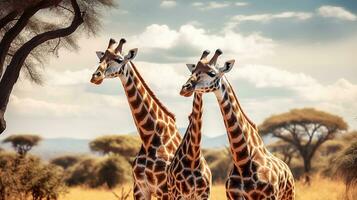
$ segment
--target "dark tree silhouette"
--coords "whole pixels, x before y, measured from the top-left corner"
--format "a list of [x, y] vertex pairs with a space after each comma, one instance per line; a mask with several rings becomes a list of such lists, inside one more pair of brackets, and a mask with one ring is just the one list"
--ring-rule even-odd
[[130, 172], [129, 174], [127, 169], [131, 169], [131, 165], [121, 156], [117, 155], [111, 155], [102, 160], [97, 167], [97, 176], [99, 180], [98, 181], [98, 185], [106, 185], [109, 189], [113, 189], [114, 188], [120, 184], [122, 184], [126, 183], [131, 180]]
[[3, 143], [11, 143], [12, 146], [17, 153], [22, 156], [26, 155], [28, 151], [29, 151], [41, 141], [41, 137], [40, 137], [36, 135], [13, 135], [8, 137], [3, 140]]
[[330, 139], [334, 138], [336, 134], [348, 129], [346, 122], [341, 117], [310, 108], [304, 108], [302, 109], [294, 109], [286, 113], [271, 116], [262, 123], [259, 128], [261, 134], [264, 135], [270, 134], [294, 146], [303, 160], [306, 180], [308, 183], [310, 179], [309, 174], [311, 170], [311, 161], [318, 148], [325, 142]]
[[19, 77], [22, 69], [26, 72], [28, 78], [36, 83], [41, 83], [40, 74], [36, 68], [45, 62], [47, 56], [52, 54], [57, 55], [58, 49], [62, 47], [73, 49], [77, 49], [76, 39], [73, 34], [75, 31], [83, 32], [91, 35], [96, 33], [100, 24], [100, 12], [103, 11], [103, 7], [114, 7], [113, 0], [29, 0], [20, 1], [12, 0], [4, 0], [0, 2], [0, 35], [1, 35], [0, 48], [0, 134], [6, 129], [6, 123], [4, 116], [11, 92]]
[[346, 146], [344, 142], [340, 140], [330, 140], [321, 145], [321, 146], [319, 151], [322, 157], [323, 156], [328, 156], [333, 155], [344, 149]]
[[91, 150], [95, 152], [98, 152], [105, 155], [110, 153], [114, 154], [118, 154], [123, 156], [127, 158], [134, 157], [140, 149], [141, 141], [137, 136], [125, 135], [107, 135], [109, 136], [104, 136], [96, 138], [95, 140], [91, 141], [89, 145]]
[[288, 165], [290, 166], [291, 161], [293, 157], [295, 157], [297, 152], [296, 148], [289, 143], [288, 143], [284, 141], [280, 140], [274, 143], [269, 145], [268, 147], [271, 152], [280, 154], [282, 157], [281, 159]]
[[357, 141], [354, 141], [350, 146], [339, 155], [337, 157], [334, 161], [336, 165], [336, 172], [335, 170], [337, 176], [343, 179], [346, 185], [346, 199], [356, 199], [352, 197], [355, 196], [356, 198], [357, 192], [357, 188], [356, 190], [357, 182]]

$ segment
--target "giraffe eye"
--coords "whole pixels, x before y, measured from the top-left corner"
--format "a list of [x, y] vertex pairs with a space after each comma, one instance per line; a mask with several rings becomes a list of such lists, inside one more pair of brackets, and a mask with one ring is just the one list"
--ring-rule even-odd
[[118, 58], [115, 58], [114, 61], [120, 64], [121, 63], [124, 61]]
[[210, 71], [206, 73], [211, 77], [213, 77], [217, 74], [213, 71]]

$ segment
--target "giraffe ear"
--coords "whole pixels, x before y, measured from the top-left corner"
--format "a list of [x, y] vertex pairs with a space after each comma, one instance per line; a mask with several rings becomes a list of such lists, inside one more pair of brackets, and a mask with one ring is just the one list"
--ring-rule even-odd
[[194, 68], [195, 70], [196, 65], [194, 64], [186, 64], [186, 65], [190, 72], [193, 72]]
[[96, 54], [99, 59], [100, 59], [104, 56], [104, 52], [100, 51], [96, 51]]
[[125, 60], [129, 61], [135, 58], [137, 54], [138, 48], [133, 48], [135, 49], [131, 49], [125, 57]]
[[233, 58], [232, 60], [230, 60], [226, 62], [225, 63], [223, 67], [219, 68], [219, 72], [223, 74], [223, 73], [227, 73], [233, 68], [235, 61]]

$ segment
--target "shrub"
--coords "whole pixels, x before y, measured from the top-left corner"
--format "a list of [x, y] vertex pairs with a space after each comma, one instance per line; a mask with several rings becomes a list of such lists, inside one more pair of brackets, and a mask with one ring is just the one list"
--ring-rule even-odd
[[71, 167], [68, 168], [67, 172], [67, 176], [65, 180], [66, 184], [70, 186], [86, 185], [91, 187], [95, 187], [97, 182], [97, 177], [95, 171], [96, 171], [96, 167], [98, 163], [98, 160], [94, 158], [89, 157], [85, 158], [84, 158], [80, 161]]
[[60, 156], [55, 158], [50, 161], [50, 163], [61, 167], [64, 169], [66, 169], [73, 165], [77, 163], [81, 160], [81, 157], [77, 156], [67, 155], [63, 155], [65, 156]]
[[108, 186], [109, 188], [113, 188], [118, 185], [121, 184], [126, 183], [131, 180], [131, 171], [130, 173], [131, 167], [129, 163], [128, 163], [126, 159], [121, 156], [115, 155], [113, 155], [106, 158], [100, 162], [97, 168], [97, 175], [99, 179], [98, 185], [102, 185], [104, 184]]
[[0, 155], [0, 199], [3, 200], [27, 199], [31, 197], [35, 200], [39, 200], [46, 199], [46, 200], [57, 199], [59, 195], [65, 193], [66, 189], [63, 180], [63, 170], [60, 168], [50, 164], [44, 164], [38, 157], [30, 156], [22, 157], [14, 153], [2, 152]]
[[336, 170], [335, 173], [338, 177], [342, 178], [346, 185], [346, 196], [348, 200], [349, 198], [349, 192], [355, 192], [352, 190], [356, 188], [354, 188], [357, 184], [357, 141], [355, 141], [335, 159], [336, 166]]
[[229, 148], [224, 148], [226, 149], [216, 150], [212, 150], [206, 151], [206, 155], [209, 161], [208, 163], [211, 170], [213, 183], [220, 183], [225, 182], [226, 179], [233, 165], [233, 163], [231, 155]]
[[209, 165], [217, 160], [221, 159], [222, 157], [226, 156], [226, 149], [212, 150], [214, 149], [203, 149], [203, 151], [202, 152], [205, 159]]

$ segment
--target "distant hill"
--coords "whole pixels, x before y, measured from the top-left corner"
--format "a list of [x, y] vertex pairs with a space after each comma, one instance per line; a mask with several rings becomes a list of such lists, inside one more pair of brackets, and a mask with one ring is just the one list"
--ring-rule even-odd
[[[32, 153], [41, 157], [44, 159], [48, 159], [67, 154], [86, 154], [91, 153], [88, 145], [91, 139], [62, 138], [61, 138], [46, 138], [41, 141], [39, 145], [33, 148]], [[203, 135], [202, 140], [202, 144], [203, 148], [223, 148], [229, 145], [228, 142], [228, 138], [226, 134], [224, 134], [214, 137], [210, 137]], [[270, 144], [274, 139], [270, 137], [263, 137], [265, 144]], [[1, 144], [1, 148], [2, 147], [6, 149], [11, 149], [11, 146], [8, 144]], [[186, 128], [180, 128], [179, 130], [181, 134], [185, 134]], [[134, 135], [135, 133], [129, 133]]]
[[[44, 138], [39, 144], [39, 145], [35, 147], [31, 150], [31, 154], [32, 153], [39, 156], [44, 159], [48, 159], [56, 157], [60, 155], [69, 154], [85, 154], [90, 153], [89, 145], [87, 144], [91, 141], [89, 139], [85, 139], [65, 138]], [[7, 144], [5, 144], [0, 145], [6, 149], [11, 149], [11, 145]]]

